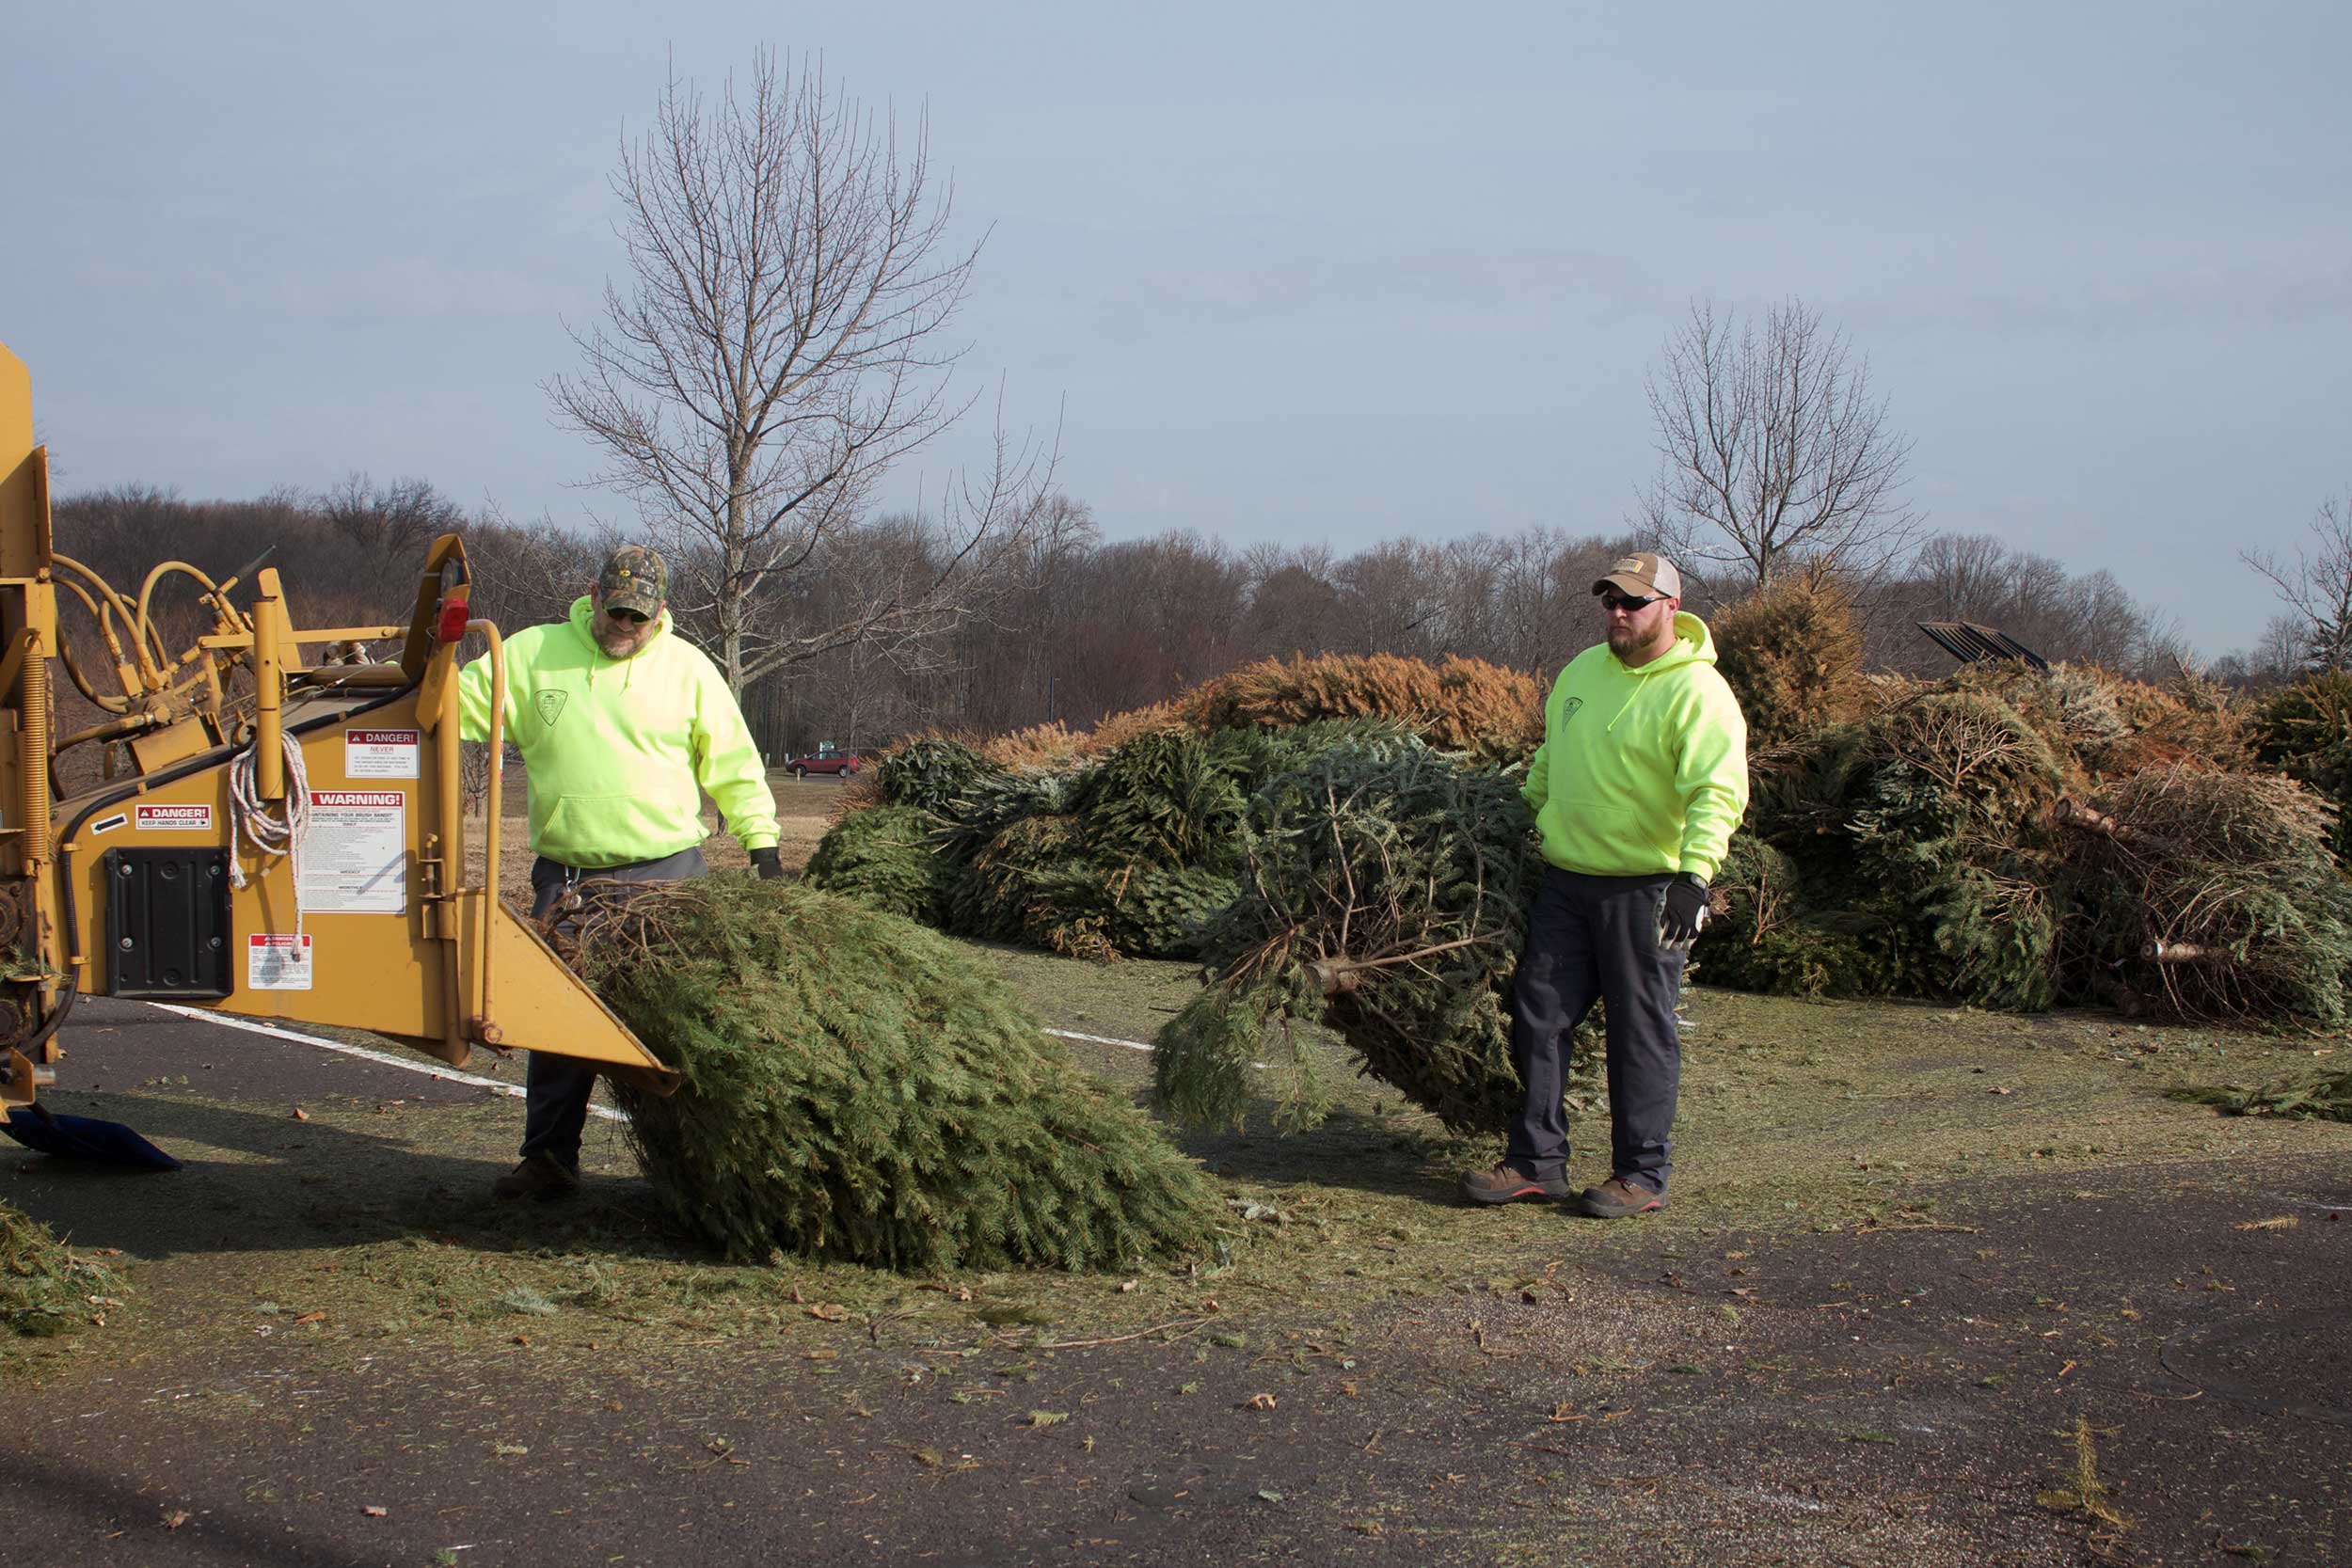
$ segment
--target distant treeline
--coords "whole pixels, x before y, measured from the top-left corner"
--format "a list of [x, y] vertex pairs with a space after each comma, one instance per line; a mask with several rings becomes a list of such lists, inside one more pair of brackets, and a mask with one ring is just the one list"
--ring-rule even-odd
[[[1236, 547], [1194, 531], [1105, 543], [1085, 507], [1058, 498], [1059, 526], [1025, 537], [949, 622], [832, 648], [758, 680], [742, 699], [762, 747], [778, 756], [825, 742], [864, 747], [925, 729], [991, 733], [1055, 720], [1075, 726], [1159, 700], [1245, 662], [1269, 657], [1331, 652], [1473, 657], [1547, 675], [1600, 634], [1589, 585], [1635, 538], [1543, 528], [1433, 541], [1401, 537], [1345, 553], [1320, 545]], [[296, 619], [308, 626], [405, 621], [426, 545], [440, 531], [461, 531], [475, 569], [474, 604], [507, 629], [562, 616], [589, 584], [612, 539], [467, 515], [422, 481], [374, 483], [359, 476], [330, 491], [193, 502], [153, 488], [127, 488], [63, 497], [54, 506], [56, 546], [131, 592], [157, 562], [182, 559], [218, 578], [262, 559], [280, 571]], [[1933, 536], [1906, 569], [1862, 592], [1872, 667], [1915, 674], [1941, 673], [1951, 661], [1915, 629], [1921, 619], [1963, 619], [1995, 626], [2054, 660], [2090, 661], [2124, 673], [2168, 675], [2181, 653], [2177, 636], [2102, 570], [2075, 576], [2056, 562], [1978, 535]], [[882, 517], [812, 558], [761, 612], [811, 641], [841, 625], [877, 571], [924, 572], [931, 540], [916, 518]], [[194, 630], [193, 607], [173, 589], [164, 622], [178, 635]], [[2242, 681], [2271, 675], [2256, 656], [2234, 656], [2224, 673]], [[1685, 605], [1705, 614], [1737, 587], [1694, 588]], [[680, 616], [687, 636], [705, 638], [691, 613]]]

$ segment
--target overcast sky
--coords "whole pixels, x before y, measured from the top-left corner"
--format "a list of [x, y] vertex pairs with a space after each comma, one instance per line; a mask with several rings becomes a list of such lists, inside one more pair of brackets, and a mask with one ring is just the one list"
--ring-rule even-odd
[[[1915, 449], [1911, 497], [1938, 530], [1980, 531], [2116, 576], [2213, 654], [2252, 642], [2272, 607], [2238, 550], [2292, 542], [2322, 499], [2352, 490], [2352, 7], [2311, 5], [1595, 6], [952, 4], [285, 6], [215, 3], [18, 8], [0, 61], [0, 337], [32, 366], [38, 423], [70, 491], [140, 481], [199, 499], [407, 475], [518, 517], [629, 515], [579, 484], [594, 454], [550, 421], [540, 383], [578, 362], [564, 323], [587, 324], [622, 260], [607, 181], [624, 135], [647, 124], [667, 70], [713, 86], [761, 44], [817, 52], [850, 93], [930, 120], [934, 159], [954, 173], [958, 233], [988, 237], [961, 326], [967, 385], [1003, 391], [1013, 424], [1062, 425], [1063, 483], [1118, 539], [1173, 528], [1353, 547], [1388, 535], [1620, 526], [1655, 463], [1642, 379], [1692, 299], [1755, 307], [1798, 294], [1851, 334]], [[977, 454], [979, 420], [900, 477], [902, 497]]]

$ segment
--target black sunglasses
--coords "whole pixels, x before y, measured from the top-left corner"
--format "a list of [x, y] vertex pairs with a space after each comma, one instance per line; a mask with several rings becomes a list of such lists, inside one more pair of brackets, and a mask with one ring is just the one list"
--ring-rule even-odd
[[1644, 597], [1632, 597], [1613, 592], [1605, 592], [1599, 596], [1604, 607], [1609, 610], [1629, 612], [1637, 611], [1666, 597], [1661, 594]]
[[630, 610], [614, 607], [605, 612], [612, 620], [633, 626], [644, 626], [650, 618], [643, 613]]

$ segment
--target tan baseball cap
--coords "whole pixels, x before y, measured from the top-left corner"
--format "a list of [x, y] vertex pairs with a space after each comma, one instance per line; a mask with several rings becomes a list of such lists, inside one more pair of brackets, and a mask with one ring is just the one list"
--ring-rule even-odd
[[1679, 572], [1670, 561], [1654, 552], [1641, 552], [1619, 559], [1603, 577], [1595, 582], [1592, 591], [1597, 596], [1612, 587], [1629, 596], [1640, 597], [1660, 596], [1680, 598], [1683, 586]]

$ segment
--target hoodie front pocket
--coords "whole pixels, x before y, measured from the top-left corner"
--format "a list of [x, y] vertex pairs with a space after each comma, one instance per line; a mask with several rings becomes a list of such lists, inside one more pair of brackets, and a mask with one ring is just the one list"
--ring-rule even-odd
[[614, 864], [668, 855], [703, 837], [698, 797], [673, 799], [666, 795], [628, 794], [591, 795], [570, 794], [556, 799], [537, 832], [538, 851], [568, 864]]

